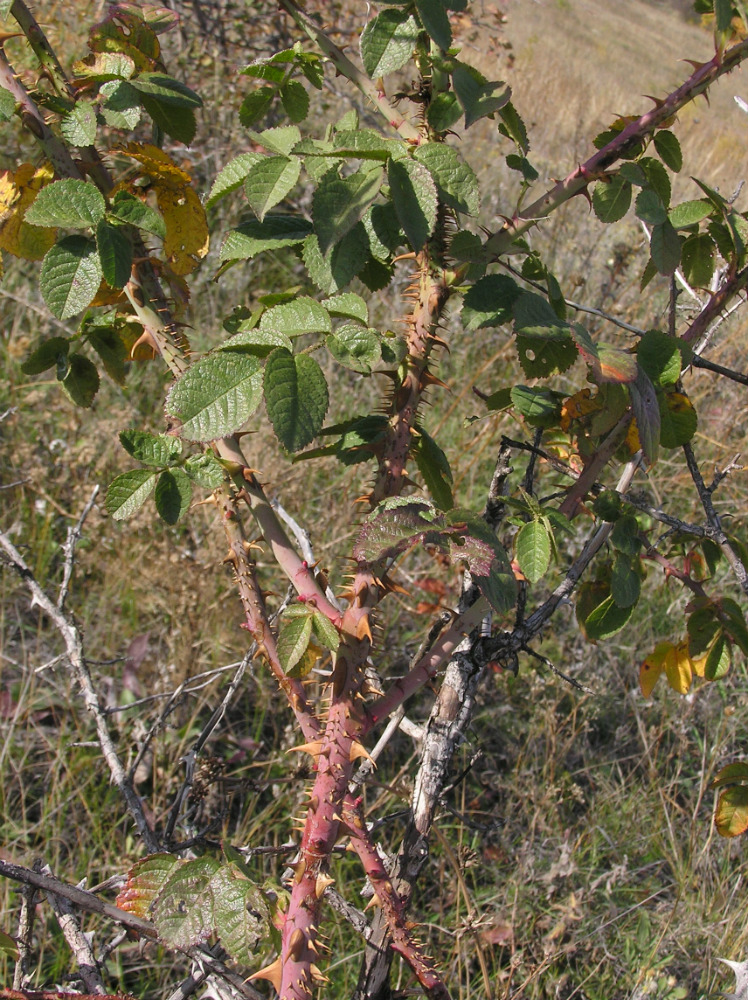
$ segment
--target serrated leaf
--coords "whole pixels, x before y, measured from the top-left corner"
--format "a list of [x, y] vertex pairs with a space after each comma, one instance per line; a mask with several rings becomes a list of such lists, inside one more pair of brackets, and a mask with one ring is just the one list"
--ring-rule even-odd
[[422, 164], [414, 160], [408, 158], [397, 161], [391, 160], [387, 168], [392, 200], [399, 220], [408, 239], [415, 250], [420, 251], [433, 232], [436, 223], [438, 206], [438, 195], [435, 182], [427, 168]]
[[185, 275], [191, 273], [206, 255], [209, 248], [209, 232], [204, 208], [195, 190], [191, 187], [176, 187], [157, 186], [157, 205], [163, 217], [166, 228], [163, 248], [172, 269], [177, 275]]
[[157, 436], [137, 429], [130, 429], [120, 433], [119, 438], [121, 445], [132, 457], [146, 465], [161, 468], [169, 465], [177, 459], [182, 453], [182, 443], [180, 439], [163, 434]]
[[318, 363], [308, 355], [293, 355], [285, 348], [278, 348], [270, 354], [266, 362], [264, 394], [268, 415], [278, 438], [287, 450], [296, 452], [311, 442], [321, 429], [328, 406], [328, 392], [326, 380]]
[[682, 229], [695, 225], [712, 214], [714, 207], [711, 202], [705, 199], [699, 199], [684, 202], [672, 208], [668, 214], [669, 221], [675, 229]]
[[109, 514], [116, 520], [124, 520], [136, 513], [154, 490], [156, 485], [157, 473], [146, 469], [137, 469], [117, 476], [110, 485], [107, 491], [105, 506]]
[[732, 653], [730, 642], [725, 634], [720, 631], [709, 650], [706, 659], [704, 670], [704, 675], [707, 680], [711, 681], [719, 679], [727, 674], [731, 665]]
[[16, 104], [16, 100], [13, 94], [5, 88], [0, 87], [0, 120], [5, 121], [10, 121], [15, 112]]
[[641, 588], [641, 580], [631, 563], [631, 559], [623, 554], [618, 554], [613, 564], [610, 580], [612, 598], [619, 607], [626, 608], [635, 605], [639, 599]]
[[18, 949], [15, 941], [7, 932], [0, 930], [0, 954], [7, 955], [12, 961], [17, 961], [19, 957]]
[[226, 195], [240, 187], [256, 165], [265, 158], [259, 153], [243, 153], [231, 160], [219, 173], [212, 185], [207, 199], [205, 203], [205, 209], [209, 208]]
[[508, 102], [504, 107], [499, 110], [499, 114], [501, 121], [499, 128], [499, 132], [514, 142], [521, 151], [526, 155], [529, 151], [529, 145], [527, 129], [523, 120], [512, 103]]
[[111, 287], [122, 289], [130, 279], [133, 259], [132, 244], [120, 227], [109, 224], [105, 220], [101, 220], [96, 229], [96, 242], [104, 279]]
[[115, 197], [114, 201], [109, 210], [109, 216], [164, 239], [166, 235], [166, 225], [161, 215], [148, 205], [137, 198], [125, 192], [119, 192]]
[[135, 71], [135, 62], [131, 57], [122, 52], [113, 51], [92, 53], [84, 59], [73, 63], [72, 70], [77, 78], [103, 83], [129, 79]]
[[638, 557], [642, 543], [639, 537], [639, 527], [635, 517], [629, 513], [619, 518], [616, 522], [610, 537], [611, 545], [620, 552], [631, 558]]
[[357, 320], [364, 325], [368, 325], [368, 307], [364, 299], [352, 292], [346, 292], [326, 299], [321, 303], [332, 317], [342, 317]]
[[380, 338], [377, 331], [361, 326], [356, 323], [346, 323], [329, 336], [326, 341], [328, 349], [333, 357], [342, 365], [352, 370], [366, 374], [370, 374], [373, 368], [381, 360]]
[[678, 448], [691, 441], [697, 429], [698, 420], [696, 410], [686, 394], [675, 392], [660, 393], [659, 399], [660, 421], [660, 444], [666, 448]]
[[284, 672], [288, 675], [302, 658], [308, 647], [312, 632], [312, 615], [308, 613], [302, 616], [282, 616], [277, 643], [277, 652], [279, 660]]
[[400, 154], [403, 149], [403, 144], [397, 140], [387, 139], [372, 129], [359, 129], [347, 131], [338, 131], [334, 134], [332, 149], [330, 155], [382, 161], [386, 161], [391, 156]]
[[38, 226], [76, 228], [95, 227], [105, 214], [106, 206], [102, 194], [93, 183], [74, 179], [66, 179], [53, 182], [40, 190], [25, 217], [27, 222]]
[[422, 24], [430, 38], [434, 40], [441, 49], [448, 50], [452, 44], [452, 30], [448, 15], [442, 0], [415, 0], [415, 6]]
[[644, 188], [637, 196], [635, 204], [635, 213], [638, 218], [650, 225], [662, 225], [668, 218], [668, 214], [658, 194], [650, 188]]
[[715, 813], [715, 824], [720, 835], [724, 837], [733, 837], [745, 833], [748, 828], [748, 786], [736, 786], [727, 789], [720, 794]]
[[118, 384], [124, 387], [129, 355], [128, 350], [119, 332], [115, 329], [103, 327], [95, 328], [86, 331], [86, 338], [103, 363], [106, 373]]
[[368, 75], [373, 78], [382, 77], [403, 67], [410, 59], [418, 39], [419, 27], [415, 19], [404, 11], [387, 8], [367, 23], [360, 37], [360, 50], [362, 62]]
[[434, 505], [428, 500], [400, 497], [381, 502], [364, 520], [354, 545], [353, 554], [355, 559], [373, 563], [393, 558], [416, 541], [439, 542], [440, 531], [446, 524]]
[[475, 216], [480, 209], [480, 196], [477, 177], [471, 167], [463, 160], [455, 149], [443, 143], [428, 142], [418, 147], [413, 157], [428, 169], [435, 182], [442, 200], [456, 211]]
[[375, 204], [366, 212], [362, 220], [368, 238], [371, 255], [382, 260], [386, 260], [406, 242], [394, 207], [390, 201], [384, 204]]
[[569, 325], [558, 317], [547, 299], [534, 293], [521, 293], [512, 306], [515, 322], [517, 352], [524, 372], [529, 377], [543, 377], [566, 370], [578, 356], [577, 348], [571, 338]]
[[166, 412], [180, 421], [180, 433], [185, 439], [196, 441], [210, 441], [236, 432], [256, 410], [262, 397], [262, 373], [258, 359], [248, 354], [230, 351], [222, 351], [207, 356], [196, 363], [173, 385], [167, 397]]
[[133, 131], [138, 124], [142, 116], [141, 103], [141, 95], [126, 80], [113, 80], [103, 84], [100, 90], [100, 96], [104, 99], [100, 106], [102, 116], [108, 126]]
[[301, 139], [301, 133], [297, 125], [287, 125], [285, 126], [278, 126], [266, 129], [261, 132], [250, 132], [249, 136], [255, 142], [272, 153], [288, 157]]
[[194, 109], [202, 107], [203, 102], [201, 97], [180, 81], [159, 72], [143, 72], [129, 81], [131, 86], [141, 93], [155, 99], [161, 104], [177, 108]]
[[612, 178], [609, 182], [599, 181], [595, 184], [592, 195], [592, 204], [596, 215], [602, 222], [608, 224], [618, 221], [624, 217], [630, 206], [632, 194], [632, 187], [630, 182], [619, 174]]
[[82, 236], [69, 236], [59, 241], [47, 252], [42, 263], [40, 278], [40, 290], [45, 302], [54, 316], [61, 320], [68, 319], [85, 309], [94, 299], [102, 280], [102, 269], [95, 242]]
[[333, 170], [323, 177], [314, 194], [312, 205], [312, 215], [321, 252], [326, 255], [330, 248], [337, 244], [361, 219], [368, 207], [377, 195], [382, 182], [383, 172], [380, 167], [372, 170], [362, 171], [341, 179]]
[[502, 81], [489, 81], [474, 67], [456, 61], [452, 74], [452, 80], [455, 93], [465, 113], [465, 127], [469, 128], [473, 123], [502, 109], [511, 99], [511, 88]]
[[313, 633], [320, 644], [325, 648], [332, 651], [336, 651], [340, 643], [340, 634], [331, 621], [319, 611], [315, 611], [311, 620]]
[[588, 639], [595, 641], [612, 637], [624, 627], [633, 613], [633, 606], [626, 608], [620, 608], [610, 596], [594, 609], [584, 622], [585, 631]]
[[730, 784], [748, 784], [748, 763], [744, 762], [735, 762], [724, 767], [720, 770], [710, 783], [710, 788], [723, 787]]
[[305, 334], [316, 333], [329, 333], [332, 329], [330, 315], [320, 303], [308, 296], [299, 296], [291, 301], [274, 306], [262, 314], [259, 327], [259, 331], [274, 331], [282, 334], [288, 338], [294, 338]]
[[637, 362], [635, 356], [625, 351], [600, 343], [595, 343], [586, 329], [581, 324], [573, 324], [571, 328], [571, 334], [581, 356], [590, 367], [594, 381], [599, 385], [606, 383], [629, 383], [635, 380], [637, 373]]
[[213, 899], [214, 924], [222, 946], [234, 961], [246, 966], [250, 965], [255, 961], [258, 945], [268, 935], [270, 927], [270, 915], [265, 898], [260, 887], [246, 877], [237, 864], [221, 865], [211, 878], [210, 889]]
[[272, 156], [262, 158], [252, 169], [244, 183], [244, 190], [250, 205], [260, 221], [264, 220], [266, 213], [284, 199], [297, 183], [301, 170], [301, 161], [295, 157]]
[[79, 100], [71, 111], [64, 115], [60, 123], [60, 130], [65, 140], [71, 145], [79, 147], [86, 147], [94, 144], [96, 137], [96, 113], [91, 103], [84, 100]]
[[303, 218], [289, 215], [267, 215], [263, 222], [252, 220], [244, 223], [228, 234], [220, 250], [219, 258], [221, 262], [246, 259], [251, 259], [261, 252], [295, 246], [303, 242], [312, 231], [312, 225]]
[[[540, 427], [550, 427], [559, 421], [561, 414], [561, 405], [564, 398], [563, 394], [543, 387], [529, 387], [522, 385], [511, 387], [509, 394], [509, 401], [531, 426]], [[489, 405], [489, 409], [503, 408], [503, 406], [498, 407]], [[503, 396], [493, 402], [501, 403]], [[486, 400], [487, 406], [492, 397]]]
[[647, 179], [649, 186], [657, 193], [666, 209], [669, 208], [671, 195], [671, 183], [669, 174], [663, 165], [658, 159], [651, 157], [642, 157], [637, 163], [643, 171]]
[[276, 88], [271, 86], [263, 86], [247, 94], [239, 108], [239, 120], [244, 127], [249, 128], [256, 124], [263, 119], [269, 110], [277, 94]]
[[551, 550], [551, 540], [546, 526], [541, 520], [533, 520], [523, 525], [516, 537], [516, 558], [523, 575], [533, 584], [538, 582], [545, 574], [550, 564]]
[[325, 255], [321, 252], [316, 235], [311, 235], [304, 241], [303, 260], [312, 281], [322, 292], [329, 295], [342, 289], [360, 272], [369, 257], [369, 247], [367, 235], [363, 223], [358, 223], [350, 232]]
[[654, 137], [654, 145], [657, 152], [664, 164], [676, 173], [681, 170], [683, 163], [682, 153], [679, 141], [673, 132], [666, 130], [659, 130]]
[[670, 336], [658, 330], [654, 329], [648, 331], [641, 337], [637, 352], [637, 361], [655, 385], [660, 387], [674, 385], [680, 377], [682, 362], [678, 339]]
[[226, 474], [222, 465], [210, 451], [203, 454], [190, 456], [185, 462], [183, 467], [186, 474], [199, 485], [207, 489], [216, 489], [223, 483]]
[[240, 331], [218, 347], [217, 350], [225, 350], [236, 351], [243, 350], [260, 358], [266, 357], [276, 347], [282, 346], [292, 351], [292, 342], [290, 338], [280, 331], [269, 329], [259, 329], [254, 326]]
[[119, 893], [115, 902], [118, 907], [143, 919], [151, 919], [151, 908], [175, 867], [184, 863], [171, 854], [165, 853], [158, 853], [145, 857], [134, 864], [128, 872], [126, 883]]
[[671, 689], [682, 695], [687, 694], [691, 687], [693, 678], [693, 665], [688, 653], [688, 642], [681, 642], [675, 646], [671, 646], [667, 651], [664, 661], [664, 668], [668, 683]]
[[281, 87], [279, 92], [282, 105], [288, 117], [292, 122], [297, 123], [303, 122], [309, 113], [310, 100], [308, 92], [301, 82], [294, 80], [289, 80]]
[[725, 629], [729, 636], [739, 647], [743, 654], [748, 656], [748, 630], [743, 612], [739, 605], [732, 598], [722, 597], [719, 602], [721, 618], [725, 625]]
[[170, 872], [152, 908], [153, 918], [160, 937], [170, 946], [181, 949], [190, 947], [203, 941], [212, 933], [214, 926], [214, 897], [209, 883], [220, 866], [216, 859], [209, 856], [182, 862]]
[[54, 337], [46, 340], [36, 347], [21, 366], [22, 372], [27, 375], [36, 375], [54, 367], [63, 372], [67, 369], [67, 362], [70, 344], [68, 339], [61, 337]]
[[189, 477], [181, 468], [172, 468], [162, 472], [158, 478], [155, 490], [155, 503], [158, 514], [166, 523], [171, 525], [176, 524], [189, 508], [192, 496], [192, 488]]
[[453, 127], [459, 120], [464, 112], [455, 94], [450, 91], [437, 93], [429, 104], [426, 114], [427, 122], [435, 132], [445, 132]]
[[716, 246], [711, 236], [705, 232], [688, 236], [682, 246], [681, 265], [684, 277], [689, 284], [698, 288], [709, 288], [715, 271], [715, 260]]
[[446, 511], [454, 507], [454, 500], [452, 490], [452, 474], [448, 459], [443, 450], [431, 436], [421, 427], [416, 427], [417, 433], [411, 440], [411, 449], [419, 471], [430, 494], [436, 504], [441, 510]]
[[63, 388], [66, 394], [74, 404], [88, 409], [92, 404], [100, 385], [100, 378], [95, 365], [86, 357], [77, 353], [69, 355], [67, 371], [61, 382]]

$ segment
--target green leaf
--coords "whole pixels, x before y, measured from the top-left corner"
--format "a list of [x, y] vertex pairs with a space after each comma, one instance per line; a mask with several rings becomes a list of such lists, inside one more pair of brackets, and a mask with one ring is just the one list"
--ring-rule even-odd
[[21, 366], [22, 372], [27, 375], [36, 375], [55, 367], [63, 373], [67, 370], [70, 341], [62, 337], [54, 337], [46, 340], [36, 347]]
[[635, 212], [637, 217], [649, 225], [662, 225], [668, 218], [668, 214], [658, 194], [650, 188], [644, 188], [637, 197], [635, 205]]
[[15, 940], [8, 934], [4, 931], [0, 930], [0, 954], [7, 955], [12, 961], [17, 961], [19, 957], [18, 949]]
[[291, 301], [274, 306], [262, 314], [259, 326], [260, 331], [271, 331], [280, 333], [289, 339], [312, 333], [329, 333], [332, 327], [329, 313], [320, 303], [308, 296], [299, 296]]
[[415, 0], [415, 6], [422, 24], [428, 34], [442, 50], [448, 50], [452, 44], [452, 29], [444, 4], [441, 0]]
[[336, 245], [361, 219], [368, 207], [377, 195], [381, 186], [383, 175], [381, 167], [373, 170], [361, 171], [342, 179], [333, 170], [323, 177], [313, 196], [312, 213], [320, 250], [325, 256], [330, 248]]
[[158, 514], [166, 523], [171, 525], [176, 524], [189, 508], [192, 496], [192, 488], [189, 477], [181, 468], [173, 468], [162, 472], [158, 479], [155, 490], [155, 503]]
[[435, 132], [444, 132], [452, 128], [459, 120], [464, 112], [455, 94], [451, 92], [439, 92], [432, 100], [427, 109], [426, 116], [428, 123]]
[[318, 363], [308, 355], [293, 355], [285, 348], [280, 347], [271, 353], [266, 361], [264, 394], [268, 415], [278, 438], [287, 450], [296, 452], [311, 442], [321, 429], [328, 406], [328, 391], [324, 375]]
[[508, 154], [505, 159], [507, 166], [511, 169], [519, 172], [522, 176], [526, 184], [531, 184], [539, 177], [539, 173], [532, 165], [526, 157], [515, 154]]
[[301, 82], [289, 79], [280, 89], [280, 99], [287, 116], [293, 123], [299, 123], [305, 120], [309, 112], [310, 100], [308, 92]]
[[226, 195], [240, 187], [256, 165], [265, 158], [259, 153], [243, 153], [231, 160], [219, 173], [212, 185], [205, 205], [206, 209], [212, 207], [215, 203]]
[[[135, 72], [135, 61], [123, 52], [112, 51], [92, 53], [84, 59], [73, 63], [72, 70], [75, 76], [80, 79], [100, 83], [104, 85], [108, 82], [113, 83], [129, 79]], [[104, 93], [103, 85], [99, 92]]]
[[100, 220], [96, 230], [96, 241], [104, 279], [111, 287], [122, 289], [130, 279], [133, 259], [132, 244], [120, 227], [108, 224], [105, 220]]
[[102, 116], [106, 124], [115, 128], [131, 131], [137, 126], [142, 116], [141, 105], [141, 95], [127, 82], [123, 80], [112, 80], [103, 84], [100, 89], [100, 96], [104, 98], [100, 106]]
[[627, 514], [617, 519], [610, 537], [611, 544], [616, 550], [633, 559], [639, 555], [642, 543], [639, 537], [639, 526], [634, 515]]
[[403, 144], [397, 140], [387, 139], [372, 129], [359, 129], [347, 131], [337, 131], [333, 138], [333, 144], [332, 155], [364, 159], [370, 159], [384, 162], [392, 156], [402, 152]]
[[220, 250], [219, 258], [221, 262], [252, 258], [261, 252], [299, 245], [304, 241], [312, 230], [312, 225], [301, 217], [280, 214], [266, 216], [263, 222], [252, 220], [244, 223], [228, 234]]
[[740, 606], [730, 598], [724, 597], [719, 600], [721, 619], [724, 623], [727, 634], [738, 646], [744, 655], [748, 656], [748, 629], [746, 625], [744, 614]]
[[513, 307], [517, 337], [516, 344], [518, 354], [523, 370], [528, 377], [543, 377], [566, 370], [578, 356], [577, 348], [570, 336], [570, 327], [565, 321], [560, 320], [547, 299], [534, 293], [522, 293], [515, 301]]
[[0, 120], [5, 121], [10, 121], [15, 113], [16, 101], [14, 95], [4, 88], [0, 86]]
[[217, 350], [239, 351], [243, 350], [260, 358], [265, 358], [274, 348], [282, 346], [292, 350], [292, 342], [290, 338], [280, 331], [267, 329], [261, 330], [253, 326], [241, 330], [227, 341], [220, 345]]
[[60, 130], [64, 139], [71, 145], [79, 147], [86, 147], [94, 144], [96, 137], [96, 114], [93, 106], [89, 101], [79, 100], [71, 111], [64, 115], [60, 123]]
[[214, 923], [213, 895], [209, 884], [219, 867], [219, 861], [208, 856], [186, 861], [174, 867], [168, 876], [152, 908], [152, 916], [160, 937], [169, 945], [176, 948], [188, 948], [205, 940], [213, 930]]
[[709, 650], [704, 667], [704, 677], [711, 681], [719, 679], [727, 674], [731, 665], [731, 647], [729, 641], [724, 633], [720, 633], [717, 637]]
[[312, 620], [311, 613], [291, 617], [287, 615], [282, 616], [277, 645], [278, 658], [285, 673], [289, 674], [302, 658], [308, 647], [312, 632]]
[[172, 855], [164, 852], [147, 856], [139, 860], [129, 869], [125, 885], [117, 896], [116, 905], [127, 912], [145, 919], [151, 919], [151, 910], [167, 879], [175, 867], [185, 863]]
[[68, 369], [61, 383], [64, 390], [73, 403], [84, 408], [89, 408], [92, 404], [100, 385], [100, 378], [95, 365], [86, 357], [75, 352], [68, 358]]
[[223, 483], [226, 474], [221, 464], [211, 452], [206, 452], [202, 454], [190, 456], [185, 462], [183, 467], [186, 474], [200, 486], [209, 489], [216, 489]]
[[377, 331], [361, 326], [356, 323], [347, 323], [340, 327], [327, 338], [327, 347], [333, 357], [342, 365], [352, 370], [366, 374], [370, 374], [373, 368], [381, 360], [380, 338]]
[[369, 257], [369, 247], [367, 235], [363, 223], [358, 223], [326, 256], [321, 253], [316, 234], [305, 239], [303, 250], [303, 260], [312, 281], [324, 293], [329, 295], [342, 289], [360, 272]]
[[584, 622], [584, 626], [587, 638], [593, 641], [609, 638], [617, 633], [626, 625], [634, 610], [634, 605], [626, 608], [622, 608], [616, 604], [612, 596], [610, 596], [594, 609]]
[[695, 225], [712, 214], [714, 207], [711, 202], [705, 199], [698, 199], [685, 202], [675, 206], [670, 210], [668, 217], [671, 224], [675, 229], [684, 229]]
[[132, 457], [146, 465], [162, 468], [171, 464], [182, 454], [182, 443], [180, 439], [162, 434], [157, 436], [137, 429], [130, 429], [120, 433], [119, 438], [121, 445]]
[[669, 174], [663, 165], [658, 159], [651, 157], [643, 157], [637, 163], [644, 172], [648, 185], [657, 193], [665, 208], [669, 208], [671, 195], [671, 183]]
[[244, 189], [250, 205], [260, 221], [264, 220], [266, 213], [284, 199], [297, 182], [301, 171], [301, 161], [295, 157], [271, 156], [262, 158], [251, 170], [244, 183]]
[[532, 427], [551, 427], [560, 420], [561, 412], [561, 404], [565, 398], [564, 394], [542, 387], [535, 387], [531, 388], [523, 385], [511, 387], [510, 396], [511, 403]]
[[129, 355], [121, 336], [117, 330], [100, 326], [86, 331], [86, 338], [103, 363], [106, 373], [118, 384], [124, 387]]
[[391, 160], [388, 165], [388, 177], [392, 198], [398, 218], [411, 244], [416, 251], [420, 251], [433, 232], [436, 223], [438, 206], [438, 197], [436, 185], [428, 169], [423, 164], [407, 158], [399, 161]]
[[421, 427], [416, 427], [417, 434], [411, 439], [411, 449], [419, 471], [430, 494], [437, 506], [444, 511], [449, 510], [455, 505], [452, 490], [452, 472], [446, 455], [434, 439]]
[[145, 94], [141, 94], [141, 105], [151, 118], [155, 125], [166, 135], [179, 142], [190, 145], [195, 137], [197, 130], [197, 123], [194, 109], [174, 105], [167, 102], [162, 102], [160, 98]]
[[133, 88], [143, 94], [155, 99], [161, 104], [176, 108], [195, 109], [202, 107], [203, 103], [202, 98], [183, 83], [160, 72], [144, 72], [128, 81]]
[[456, 61], [452, 74], [452, 80], [455, 93], [465, 112], [465, 127], [469, 128], [473, 123], [502, 109], [510, 101], [511, 91], [508, 85], [501, 81], [490, 82], [474, 67]]
[[105, 503], [106, 511], [116, 520], [124, 520], [135, 514], [154, 490], [158, 474], [148, 469], [137, 469], [125, 473], [115, 478], [108, 488]]
[[551, 550], [551, 541], [547, 527], [541, 520], [534, 520], [523, 525], [516, 537], [516, 558], [523, 575], [533, 584], [537, 583], [545, 574], [550, 564]]
[[615, 522], [621, 517], [623, 505], [620, 494], [616, 491], [611, 489], [605, 490], [597, 496], [593, 504], [593, 510], [596, 516], [607, 522]]
[[266, 129], [261, 132], [250, 132], [249, 137], [255, 142], [272, 153], [288, 157], [301, 139], [301, 132], [295, 124], [286, 126], [278, 126]]
[[705, 232], [688, 236], [682, 246], [681, 265], [685, 279], [691, 285], [698, 288], [708, 288], [714, 275], [716, 246], [711, 236]]
[[400, 248], [406, 242], [394, 206], [390, 201], [385, 204], [375, 204], [366, 212], [362, 220], [368, 238], [371, 255], [382, 260], [386, 260]]
[[340, 643], [340, 635], [338, 631], [331, 621], [319, 611], [315, 611], [311, 619], [312, 625], [312, 630], [319, 643], [324, 647], [332, 651], [336, 651]]
[[59, 241], [47, 252], [42, 263], [40, 277], [40, 288], [42, 296], [53, 315], [62, 320], [68, 319], [85, 309], [95, 297], [102, 280], [102, 269], [95, 242], [82, 236], [68, 236]]
[[609, 182], [599, 181], [594, 186], [592, 197], [592, 204], [596, 215], [604, 223], [612, 223], [618, 221], [624, 217], [630, 206], [632, 193], [632, 184], [618, 173]]
[[384, 10], [366, 24], [360, 39], [360, 50], [362, 62], [368, 75], [373, 78], [382, 77], [403, 67], [410, 59], [418, 39], [419, 27], [415, 19], [404, 11], [389, 8]]
[[641, 591], [641, 581], [630, 559], [623, 554], [618, 554], [614, 562], [610, 579], [611, 595], [617, 606], [623, 608], [628, 608], [633, 606], [638, 602]]
[[455, 149], [443, 143], [430, 142], [419, 146], [415, 152], [414, 158], [428, 169], [436, 184], [440, 196], [444, 202], [456, 211], [475, 216], [480, 209], [480, 196], [477, 178], [471, 167], [465, 163]]
[[239, 120], [243, 126], [249, 128], [264, 118], [273, 103], [277, 92], [273, 86], [263, 86], [246, 95], [239, 109]]
[[504, 107], [499, 110], [499, 114], [501, 121], [499, 125], [499, 132], [514, 142], [524, 155], [529, 152], [529, 143], [527, 129], [523, 120], [512, 103], [508, 102]]
[[593, 380], [599, 385], [606, 383], [629, 383], [635, 380], [637, 373], [637, 364], [635, 356], [625, 351], [600, 343], [595, 343], [586, 329], [580, 324], [574, 324], [571, 328], [571, 334], [582, 358], [590, 366]]
[[220, 938], [221, 945], [236, 963], [249, 967], [255, 962], [259, 944], [268, 936], [270, 928], [270, 915], [266, 901], [261, 889], [244, 874], [237, 864], [221, 865], [211, 878], [210, 889], [213, 899], [213, 909], [215, 929]]
[[678, 448], [691, 441], [697, 429], [697, 413], [688, 396], [682, 393], [674, 392], [666, 392], [658, 395], [660, 414], [660, 444], [666, 448]]
[[166, 227], [162, 216], [156, 211], [144, 202], [126, 192], [118, 192], [110, 209], [108, 215], [120, 221], [152, 234], [162, 239], [166, 238]]
[[81, 228], [95, 227], [105, 214], [106, 207], [103, 196], [93, 183], [74, 179], [65, 179], [51, 183], [40, 190], [25, 216], [25, 221], [34, 225], [49, 227]]
[[710, 788], [723, 787], [730, 784], [740, 784], [744, 783], [748, 784], [748, 763], [742, 762], [735, 762], [735, 763], [727, 765], [720, 770], [710, 783]]
[[364, 325], [368, 325], [368, 307], [364, 299], [352, 292], [346, 292], [327, 299], [321, 303], [332, 317], [339, 317], [357, 320]]
[[675, 385], [681, 373], [682, 361], [678, 339], [658, 330], [654, 329], [646, 332], [640, 339], [637, 354], [638, 363], [651, 380], [655, 386], [661, 387]]
[[650, 248], [651, 256], [659, 274], [672, 275], [680, 263], [682, 247], [682, 239], [668, 220], [664, 223], [654, 226], [651, 233]]
[[180, 433], [185, 439], [196, 441], [210, 441], [236, 432], [256, 410], [262, 397], [262, 373], [258, 359], [250, 355], [233, 351], [222, 351], [207, 356], [191, 366], [174, 384], [167, 395], [166, 412], [180, 421]]
[[682, 153], [679, 141], [673, 132], [666, 130], [659, 130], [654, 137], [654, 145], [657, 152], [664, 164], [676, 173], [680, 171], [682, 167], [683, 161]]
[[687, 629], [689, 644], [689, 654], [693, 660], [702, 656], [708, 651], [721, 629], [720, 624], [716, 616], [716, 611], [713, 604], [707, 601], [704, 605], [695, 609], [690, 615], [687, 622]]

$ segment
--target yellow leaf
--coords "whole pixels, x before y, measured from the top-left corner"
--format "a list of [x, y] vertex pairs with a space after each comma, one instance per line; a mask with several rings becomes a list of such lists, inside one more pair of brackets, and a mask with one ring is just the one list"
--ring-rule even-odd
[[738, 785], [727, 789], [720, 794], [715, 813], [715, 821], [719, 834], [724, 837], [732, 837], [745, 833], [748, 828], [748, 786]]
[[175, 188], [157, 185], [157, 202], [165, 223], [167, 232], [164, 242], [164, 251], [174, 272], [179, 275], [188, 274], [198, 266], [200, 260], [207, 254], [209, 246], [209, 233], [205, 211], [196, 192], [190, 187]]
[[54, 176], [54, 170], [49, 164], [37, 169], [31, 164], [21, 164], [14, 175], [6, 171], [0, 180], [0, 248], [15, 256], [30, 260], [41, 260], [56, 241], [56, 229], [29, 225], [24, 218], [27, 211], [41, 188], [52, 181]]
[[592, 392], [590, 388], [585, 388], [565, 400], [561, 408], [561, 429], [568, 430], [573, 420], [600, 409], [600, 404], [597, 398], [592, 398]]
[[658, 644], [653, 652], [645, 659], [640, 668], [640, 688], [644, 697], [649, 698], [660, 676], [665, 671], [665, 659], [668, 653], [673, 649], [672, 644], [664, 642]]
[[691, 687], [692, 679], [692, 663], [688, 653], [688, 641], [684, 640], [677, 645], [670, 648], [665, 656], [664, 667], [670, 687], [678, 693], [686, 694]]
[[154, 185], [161, 187], [170, 187], [180, 189], [191, 183], [191, 178], [190, 174], [178, 166], [167, 153], [155, 146], [149, 144], [129, 143], [120, 151], [142, 164], [146, 173], [152, 178]]
[[692, 672], [703, 679], [705, 676], [705, 667], [708, 656], [708, 652], [702, 656], [696, 659], [691, 659]]
[[634, 455], [641, 450], [641, 444], [636, 420], [634, 418], [630, 424], [626, 435], [625, 442], [627, 448], [630, 454]]

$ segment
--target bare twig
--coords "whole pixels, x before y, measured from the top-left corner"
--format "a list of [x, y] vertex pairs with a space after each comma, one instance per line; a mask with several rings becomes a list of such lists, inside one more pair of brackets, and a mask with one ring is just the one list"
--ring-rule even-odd
[[63, 566], [63, 578], [57, 600], [57, 607], [63, 612], [74, 567], [75, 548], [81, 537], [84, 524], [95, 503], [100, 487], [96, 484], [88, 501], [85, 505], [75, 526], [68, 529], [66, 541], [63, 546], [64, 559]]
[[[68, 900], [50, 891], [46, 891], [46, 895], [65, 938], [74, 956], [79, 969], [81, 979], [88, 993], [102, 995], [107, 993], [90, 942], [83, 933], [72, 906]], [[48, 866], [44, 866], [41, 873], [51, 876], [51, 871]]]
[[32, 939], [37, 896], [37, 891], [35, 887], [26, 884], [20, 889], [21, 902], [16, 940], [18, 951], [18, 957], [14, 971], [13, 989], [21, 989], [26, 986], [30, 975], [30, 960], [32, 952]]

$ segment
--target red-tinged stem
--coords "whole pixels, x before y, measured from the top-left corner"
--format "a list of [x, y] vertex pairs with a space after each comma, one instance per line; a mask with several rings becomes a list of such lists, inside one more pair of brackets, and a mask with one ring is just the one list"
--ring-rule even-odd
[[362, 732], [363, 736], [382, 720], [386, 718], [418, 690], [433, 679], [440, 667], [444, 665], [463, 638], [479, 624], [491, 609], [486, 598], [481, 597], [442, 632], [436, 641], [414, 666], [404, 678], [398, 679], [382, 697], [368, 707], [366, 714], [366, 722]]
[[579, 512], [579, 508], [584, 499], [598, 480], [603, 470], [621, 443], [633, 418], [633, 414], [629, 411], [624, 413], [615, 426], [614, 426], [570, 489], [558, 511], [571, 519]]
[[748, 57], [748, 40], [744, 40], [722, 54], [703, 64], [679, 87], [654, 108], [625, 127], [618, 136], [526, 208], [484, 243], [484, 248], [490, 257], [495, 259], [505, 253], [516, 239], [567, 201], [587, 188], [591, 180], [598, 179], [629, 149], [662, 126], [684, 106], [708, 89], [716, 80], [736, 67]]
[[694, 344], [705, 334], [712, 323], [716, 320], [732, 298], [741, 291], [745, 289], [748, 282], [748, 268], [744, 268], [725, 281], [723, 285], [714, 293], [710, 297], [708, 302], [682, 336], [681, 339], [690, 344]]
[[223, 527], [229, 546], [229, 554], [226, 561], [231, 563], [234, 569], [237, 588], [246, 614], [246, 626], [258, 645], [258, 653], [265, 655], [271, 672], [286, 695], [306, 740], [314, 740], [319, 734], [320, 726], [308, 702], [305, 690], [299, 679], [288, 677], [282, 668], [277, 650], [276, 639], [269, 622], [264, 599], [256, 574], [256, 568], [250, 554], [251, 548], [245, 537], [237, 508], [237, 499], [225, 486], [219, 493]]
[[431, 962], [415, 940], [408, 924], [404, 902], [395, 888], [379, 854], [372, 842], [366, 827], [361, 808], [360, 800], [354, 800], [349, 796], [344, 803], [343, 818], [348, 831], [351, 835], [351, 844], [359, 857], [385, 916], [391, 936], [391, 947], [405, 958], [421, 985], [432, 1000], [450, 1000], [450, 993]]

